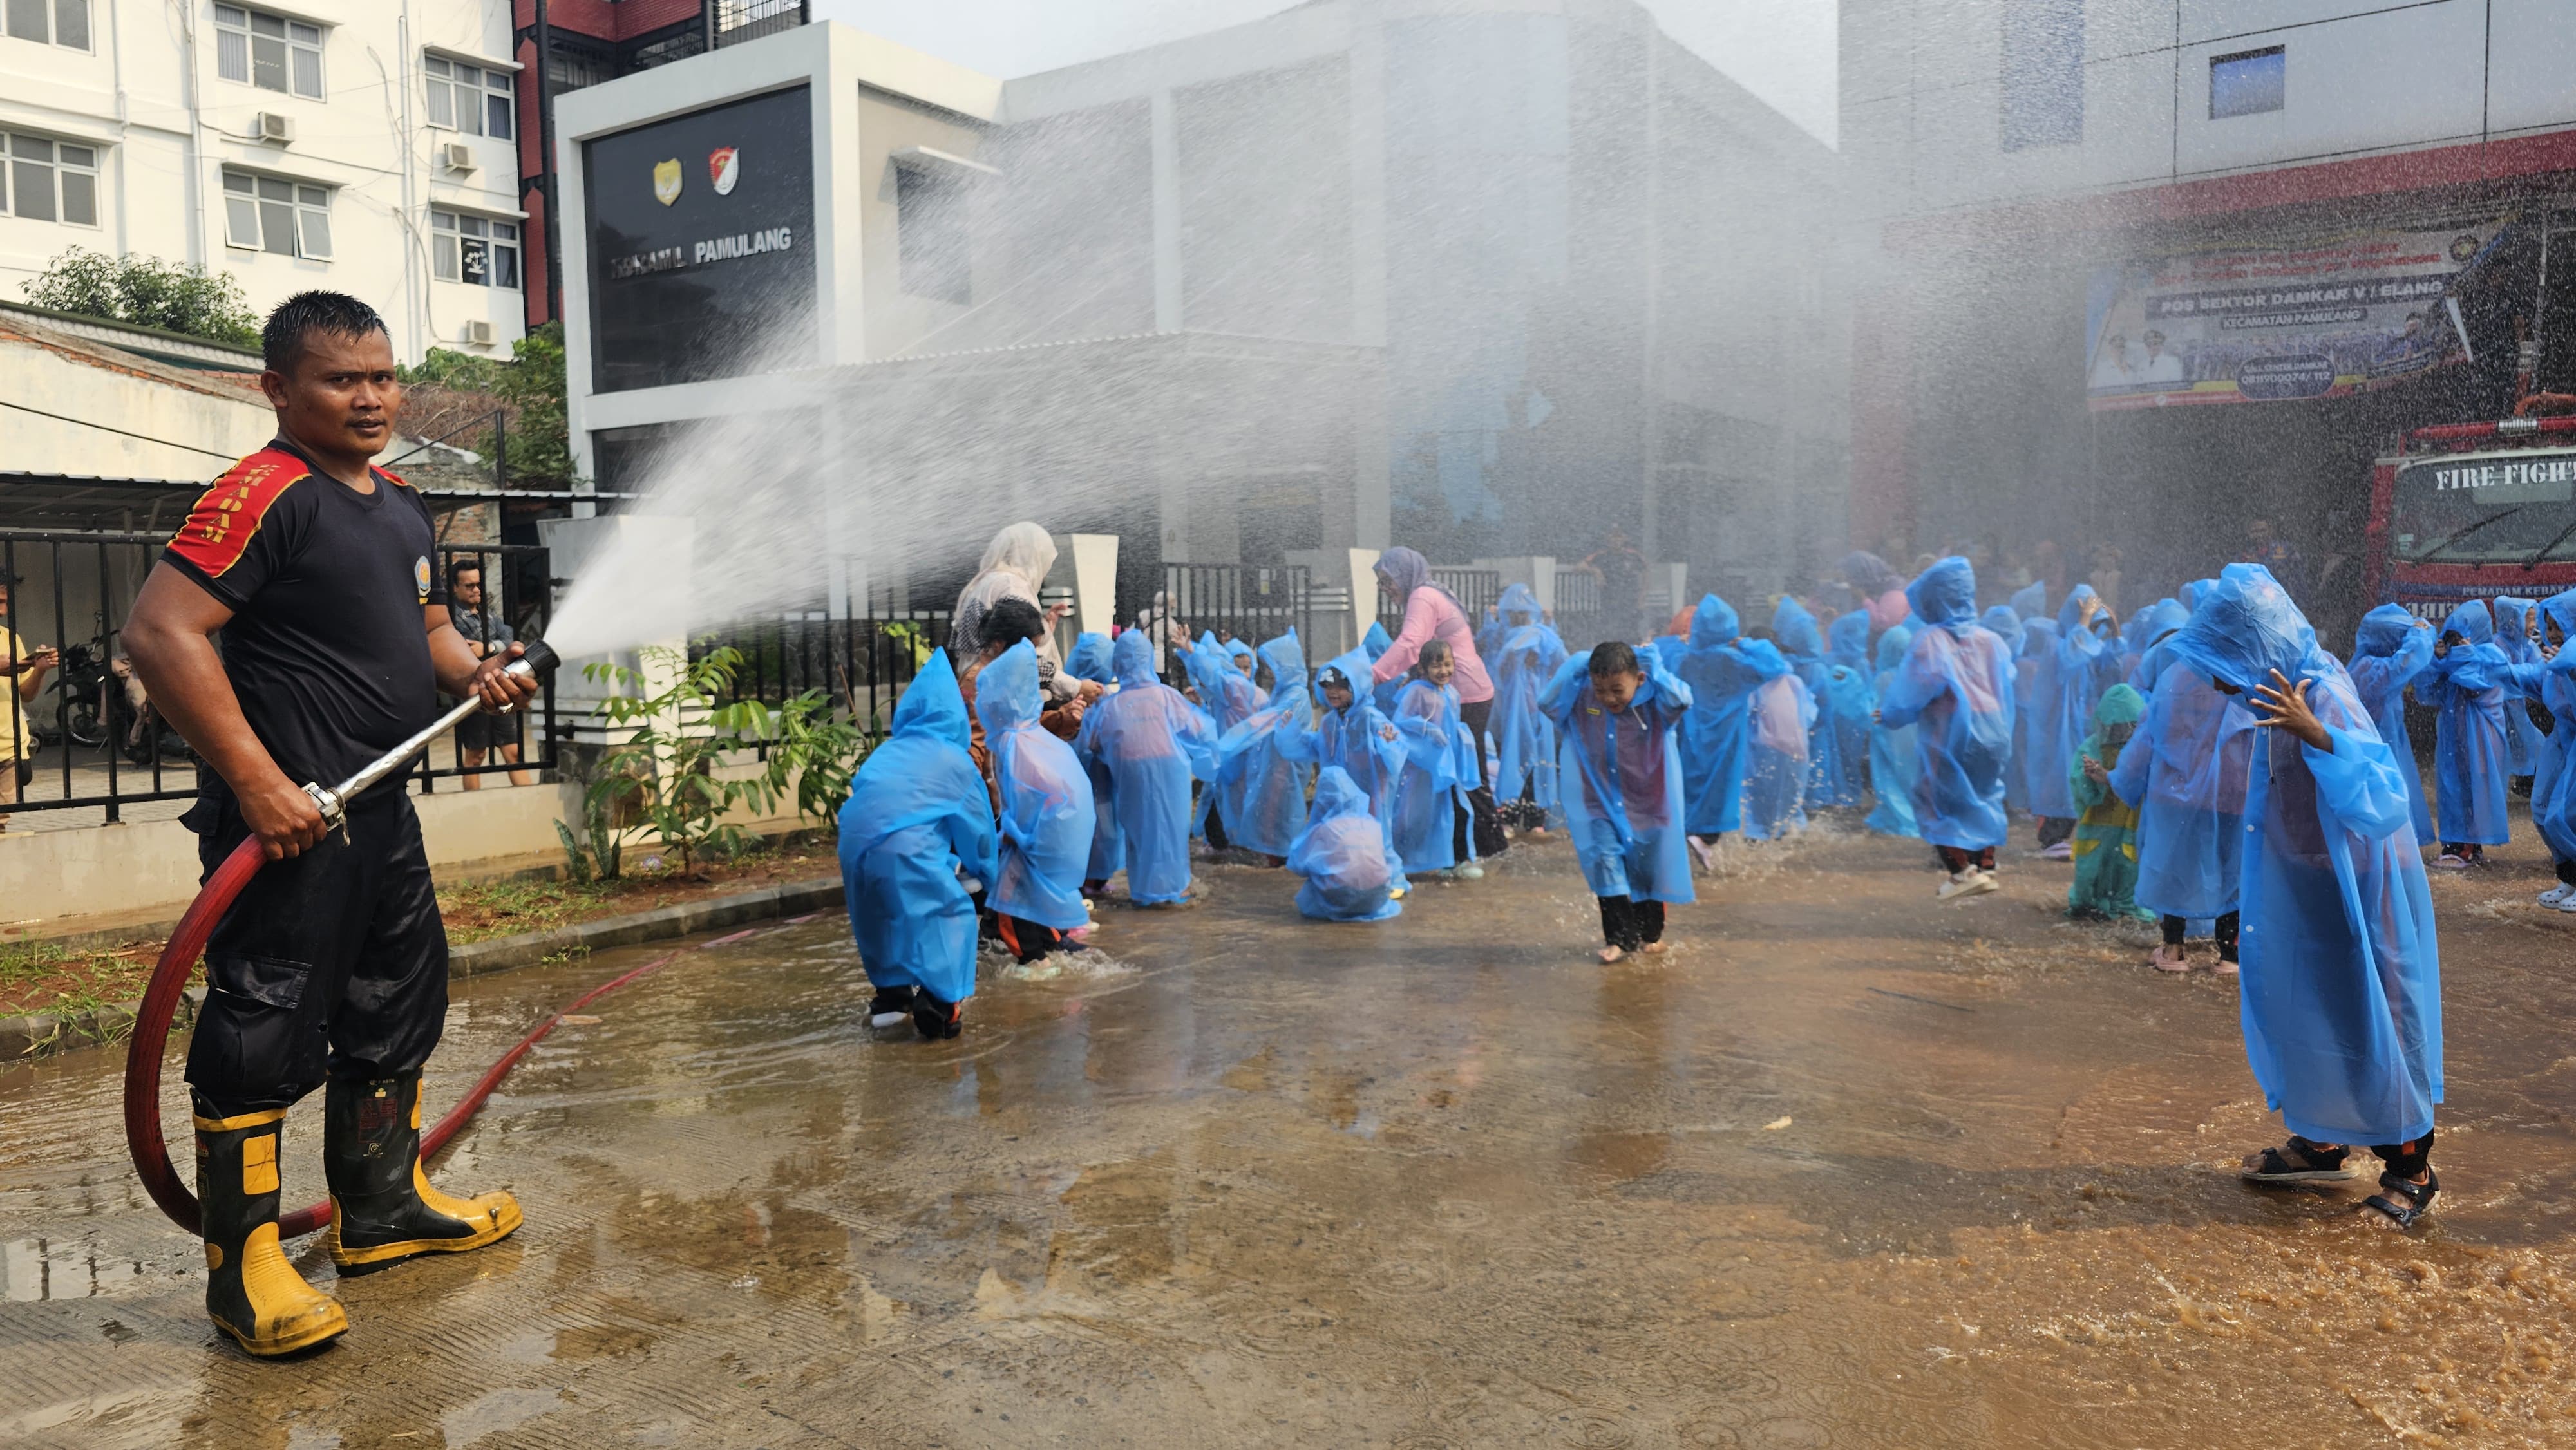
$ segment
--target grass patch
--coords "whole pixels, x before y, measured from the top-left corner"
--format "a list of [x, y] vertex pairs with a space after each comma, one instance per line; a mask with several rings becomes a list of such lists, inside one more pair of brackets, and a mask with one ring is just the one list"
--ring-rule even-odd
[[0, 945], [0, 1017], [45, 1013], [64, 1015], [83, 1012], [139, 997], [161, 946], [158, 941], [137, 941], [111, 947], [71, 948], [46, 941]]

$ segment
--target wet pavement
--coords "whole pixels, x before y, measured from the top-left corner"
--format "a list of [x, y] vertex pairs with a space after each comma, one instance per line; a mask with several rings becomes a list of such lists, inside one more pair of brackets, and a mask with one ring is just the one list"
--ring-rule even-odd
[[[339, 1344], [290, 1364], [247, 1361], [202, 1318], [199, 1249], [148, 1206], [122, 1156], [116, 1052], [82, 1052], [0, 1076], [0, 1444], [91, 1447], [866, 1446], [2130, 1446], [2576, 1443], [2575, 1152], [2567, 1112], [2575, 1093], [2576, 921], [2530, 904], [2545, 878], [2527, 837], [2495, 870], [2440, 882], [2451, 1086], [2439, 1158], [2447, 1189], [2433, 1227], [2409, 1240], [2357, 1218], [2359, 1190], [2264, 1194], [2233, 1180], [2235, 1157], [2278, 1136], [2242, 1063], [2232, 982], [2147, 971], [2148, 931], [2064, 922], [2065, 865], [2009, 860], [2005, 894], [1939, 907], [1921, 846], [1827, 833], [1779, 851], [1731, 850], [1659, 960], [1597, 966], [1594, 912], [1562, 844], [1517, 848], [1483, 882], [1423, 885], [1401, 920], [1375, 927], [1302, 923], [1285, 873], [1218, 866], [1192, 910], [1102, 913], [1104, 959], [1034, 981], [992, 972], [956, 1043], [870, 1037], [856, 960], [836, 917], [776, 927], [685, 955], [548, 1039], [437, 1167], [448, 1188], [514, 1188], [528, 1223], [502, 1246], [335, 1285], [317, 1238], [295, 1246], [305, 1274], [342, 1294], [355, 1327]], [[645, 948], [462, 982], [427, 1095], [434, 1113], [552, 1006], [669, 948]], [[289, 1119], [287, 1198], [319, 1197], [318, 1112]]]

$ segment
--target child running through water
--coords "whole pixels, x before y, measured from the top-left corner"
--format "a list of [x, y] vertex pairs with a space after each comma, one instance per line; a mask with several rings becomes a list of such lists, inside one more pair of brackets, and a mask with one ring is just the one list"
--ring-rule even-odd
[[1567, 821], [1588, 887], [1598, 900], [1605, 942], [1597, 958], [1607, 965], [1637, 951], [1662, 952], [1666, 905], [1695, 900], [1683, 830], [1682, 779], [1674, 729], [1693, 702], [1687, 686], [1625, 644], [1613, 641], [1570, 657], [1542, 695], [1542, 707], [1559, 728]]
[[997, 839], [984, 781], [968, 752], [969, 732], [965, 708], [947, 652], [935, 651], [897, 704], [889, 734], [863, 761], [838, 819], [838, 846], [850, 926], [874, 995], [870, 1008], [872, 1026], [891, 1026], [910, 1016], [923, 1039], [938, 1040], [959, 1035], [963, 1003], [974, 991], [978, 937], [977, 911], [972, 895], [997, 876]]
[[2110, 785], [2119, 798], [2139, 808], [2139, 865], [2135, 899], [2141, 908], [2160, 917], [2162, 940], [2148, 961], [2158, 971], [2177, 974], [2190, 970], [2182, 945], [2190, 921], [2214, 922], [2220, 975], [2238, 974], [2243, 813], [2257, 732], [2253, 715], [2189, 664], [2175, 661], [2166, 645], [2151, 644], [2146, 663], [2165, 660], [2136, 735], [2110, 771]]
[[2494, 638], [2494, 621], [2484, 600], [2470, 600], [2455, 608], [2445, 620], [2430, 669], [2416, 684], [2417, 695], [2437, 711], [2436, 765], [2438, 786], [2436, 800], [2442, 854], [2436, 864], [2447, 871], [2485, 865], [2484, 847], [2509, 841], [2508, 798], [2510, 763], [2505, 708], [2517, 691], [2512, 667]]
[[1423, 643], [1409, 682], [1399, 696], [1394, 721], [1404, 753], [1395, 800], [1395, 848], [1409, 873], [1444, 871], [1460, 879], [1481, 879], [1468, 827], [1472, 810], [1467, 795], [1476, 782], [1477, 753], [1460, 714], [1460, 703], [1452, 685], [1456, 664], [1449, 644], [1436, 638]]
[[1038, 724], [1044, 701], [1034, 644], [1023, 639], [986, 665], [977, 679], [976, 712], [982, 724], [999, 800], [997, 873], [988, 901], [1003, 943], [1023, 965], [1047, 956], [1069, 935], [1086, 934], [1091, 921], [1081, 888], [1094, 843], [1095, 811], [1089, 778], [1073, 748]]
[[1996, 891], [1995, 852], [2007, 835], [2003, 775], [2011, 760], [2015, 675], [2002, 638], [1977, 623], [1975, 578], [1969, 560], [1955, 555], [1935, 563], [1907, 587], [1907, 595], [1923, 625], [1882, 693], [1878, 720], [1891, 728], [1917, 727], [1918, 772], [1914, 786], [1915, 817], [1922, 836], [1936, 848], [1950, 873], [1936, 894], [1943, 901]]
[[1383, 828], [1371, 809], [1367, 794], [1338, 766], [1326, 766], [1319, 774], [1310, 821], [1289, 850], [1286, 869], [1305, 878], [1295, 898], [1300, 913], [1312, 919], [1348, 922], [1382, 921], [1400, 914], [1403, 907], [1390, 890], [1396, 873], [1388, 857]]
[[2436, 637], [2431, 623], [2416, 616], [2400, 604], [2380, 604], [2363, 616], [2356, 632], [2356, 653], [2348, 671], [2363, 704], [2371, 713], [2379, 733], [2402, 768], [2409, 791], [2413, 827], [2420, 842], [2436, 839], [2429, 801], [2407, 729], [2406, 692], [2432, 666]]
[[2149, 917], [2137, 904], [2139, 811], [2111, 789], [2111, 772], [2130, 749], [2140, 748], [2132, 738], [2147, 703], [2137, 691], [2122, 683], [2107, 690], [2095, 709], [2095, 728], [2082, 743], [2069, 789], [2079, 813], [2072, 839], [2075, 870], [2069, 893], [2069, 914], [2123, 920]]
[[1771, 640], [1753, 636], [1737, 647], [1760, 682], [1752, 691], [1748, 707], [1748, 737], [1741, 822], [1748, 840], [1776, 840], [1805, 827], [1804, 803], [1809, 772], [1808, 752], [1819, 708], [1802, 676]]
[[1686, 839], [1695, 862], [1706, 868], [1711, 845], [1726, 834], [1742, 829], [1742, 800], [1746, 774], [1751, 699], [1767, 676], [1787, 673], [1786, 661], [1767, 645], [1767, 663], [1758, 668], [1742, 637], [1737, 610], [1714, 593], [1705, 595], [1694, 608], [1681, 661], [1668, 667], [1692, 692], [1693, 704], [1680, 725], [1679, 744], [1684, 777]]
[[1154, 675], [1153, 645], [1141, 630], [1121, 634], [1112, 651], [1117, 689], [1094, 704], [1086, 714], [1076, 746], [1085, 759], [1111, 782], [1110, 804], [1131, 903], [1141, 906], [1175, 905], [1188, 899], [1192, 881], [1189, 847], [1192, 778], [1215, 775], [1215, 735], [1205, 715]]
[[1554, 729], [1537, 707], [1539, 694], [1569, 653], [1554, 629], [1544, 621], [1535, 595], [1525, 584], [1515, 583], [1504, 589], [1488, 636], [1494, 643], [1478, 645], [1488, 664], [1496, 692], [1489, 723], [1496, 765], [1494, 790], [1505, 817], [1535, 837], [1545, 837], [1548, 819], [1559, 809]]

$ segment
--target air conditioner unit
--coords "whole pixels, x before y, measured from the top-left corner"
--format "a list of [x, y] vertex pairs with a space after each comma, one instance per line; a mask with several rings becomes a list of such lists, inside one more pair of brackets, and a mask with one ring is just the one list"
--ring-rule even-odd
[[291, 144], [294, 138], [292, 118], [279, 113], [261, 112], [254, 116], [254, 128], [257, 139], [264, 143]]
[[476, 169], [472, 148], [465, 142], [445, 142], [438, 146], [438, 162], [447, 171], [457, 173], [470, 173]]
[[491, 345], [495, 339], [494, 325], [489, 320], [473, 320], [465, 323], [463, 333], [463, 340], [471, 345], [484, 346]]

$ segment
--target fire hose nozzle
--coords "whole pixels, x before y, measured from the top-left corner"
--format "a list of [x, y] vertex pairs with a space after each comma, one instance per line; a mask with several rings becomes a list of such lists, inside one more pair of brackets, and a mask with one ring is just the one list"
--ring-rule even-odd
[[560, 666], [560, 658], [549, 644], [541, 640], [525, 641], [521, 658], [512, 662], [507, 668], [508, 672], [526, 675], [541, 681], [551, 678]]

